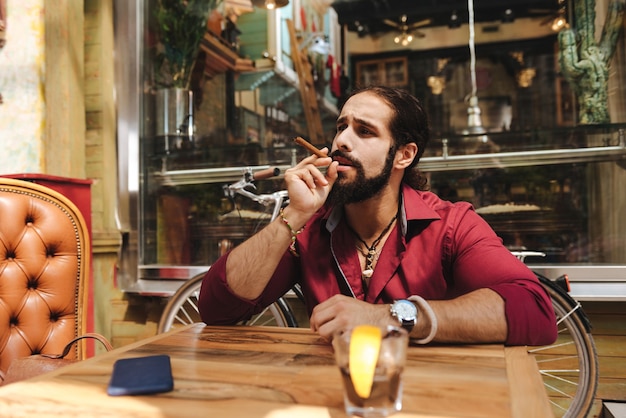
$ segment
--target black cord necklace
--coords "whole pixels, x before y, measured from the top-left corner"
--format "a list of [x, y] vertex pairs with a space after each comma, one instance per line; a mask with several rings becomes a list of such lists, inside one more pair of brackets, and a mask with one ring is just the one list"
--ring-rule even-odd
[[365, 268], [362, 272], [362, 279], [364, 280], [364, 284], [366, 284], [366, 280], [370, 278], [373, 274], [374, 268], [374, 260], [377, 254], [377, 247], [382, 239], [390, 229], [394, 222], [397, 218], [397, 212], [389, 223], [384, 229], [378, 237], [369, 245], [351, 228], [350, 228], [353, 233], [358, 240], [364, 245], [368, 252], [363, 251], [360, 247], [357, 246], [357, 249], [362, 253], [366, 260], [365, 264]]

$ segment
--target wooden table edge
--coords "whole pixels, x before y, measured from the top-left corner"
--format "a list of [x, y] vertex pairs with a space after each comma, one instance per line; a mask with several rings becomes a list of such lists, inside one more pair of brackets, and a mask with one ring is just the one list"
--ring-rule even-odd
[[[538, 367], [536, 361], [533, 356], [529, 354], [527, 346], [517, 346], [513, 347], [505, 347], [505, 356], [507, 375], [512, 403], [511, 408], [513, 418], [541, 417], [552, 418], [554, 417], [547, 393]], [[536, 399], [536, 402], [529, 402], [528, 399]]]

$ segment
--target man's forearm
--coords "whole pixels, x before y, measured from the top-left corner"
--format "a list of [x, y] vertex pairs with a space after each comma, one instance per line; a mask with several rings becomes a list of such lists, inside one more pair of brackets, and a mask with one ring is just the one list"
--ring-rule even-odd
[[291, 242], [291, 235], [288, 228], [284, 225], [281, 219], [277, 219], [237, 247], [229, 254], [226, 264], [226, 281], [233, 292], [242, 298], [251, 300], [255, 299], [262, 293], [273, 274], [278, 264]]
[[[439, 342], [446, 342], [463, 343], [467, 342], [478, 343], [484, 342], [489, 343], [504, 342], [507, 337], [507, 326], [503, 299], [495, 292], [489, 289], [480, 289], [452, 300], [438, 301], [434, 300], [428, 301], [436, 316], [438, 324], [438, 329], [434, 341]], [[420, 320], [426, 318], [426, 315], [420, 315], [415, 328], [410, 335], [415, 338], [423, 338], [429, 334], [431, 323], [427, 320]]]

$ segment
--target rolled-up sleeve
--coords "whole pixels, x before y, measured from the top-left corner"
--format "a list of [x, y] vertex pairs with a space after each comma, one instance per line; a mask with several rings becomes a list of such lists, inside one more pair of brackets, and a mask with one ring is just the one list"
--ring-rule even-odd
[[249, 317], [253, 312], [255, 305], [255, 301], [249, 301], [241, 298], [234, 294], [228, 285], [226, 279], [226, 266], [227, 254], [218, 259], [210, 268], [203, 279], [198, 302], [198, 306], [201, 318], [206, 324], [213, 325], [218, 325], [233, 324]]
[[268, 306], [272, 304], [294, 285], [293, 277], [295, 277], [293, 257], [286, 251], [275, 272], [262, 294], [257, 298], [253, 300], [244, 299], [235, 294], [228, 284], [226, 276], [226, 263], [230, 253], [219, 258], [210, 268], [203, 279], [198, 301], [198, 307], [202, 321], [211, 325], [226, 325], [235, 324], [263, 311]]
[[502, 297], [505, 303], [505, 311], [508, 329], [506, 345], [545, 345], [553, 343], [557, 337], [556, 321], [553, 308], [550, 299], [540, 283], [525, 279], [522, 279], [489, 287]]

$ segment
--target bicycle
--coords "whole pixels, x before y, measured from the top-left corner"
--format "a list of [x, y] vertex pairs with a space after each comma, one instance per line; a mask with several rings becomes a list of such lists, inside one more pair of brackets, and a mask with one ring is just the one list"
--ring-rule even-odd
[[[586, 416], [593, 403], [597, 387], [598, 375], [598, 363], [597, 354], [591, 331], [591, 324], [581, 305], [569, 295], [569, 283], [565, 275], [553, 280], [534, 272], [550, 297], [557, 318], [558, 338], [554, 344], [538, 347], [529, 347], [529, 352], [535, 356], [556, 418], [582, 418]], [[177, 291], [168, 303], [159, 322], [158, 332], [164, 332], [174, 327], [201, 321], [198, 313], [197, 300], [204, 272], [192, 278]], [[273, 325], [285, 327], [298, 327], [294, 313], [289, 303], [282, 297], [260, 314], [240, 324], [245, 325]], [[225, 187], [225, 192], [230, 196], [242, 194], [256, 201], [274, 205], [272, 219], [276, 217], [288, 197], [284, 191], [276, 195], [257, 195], [248, 191], [242, 192], [255, 179], [260, 179], [259, 173], [251, 177], [249, 170], [241, 181]], [[543, 256], [543, 253], [527, 251], [511, 252], [522, 261], [529, 256]], [[296, 286], [291, 290], [299, 300], [303, 301], [300, 287]]]

